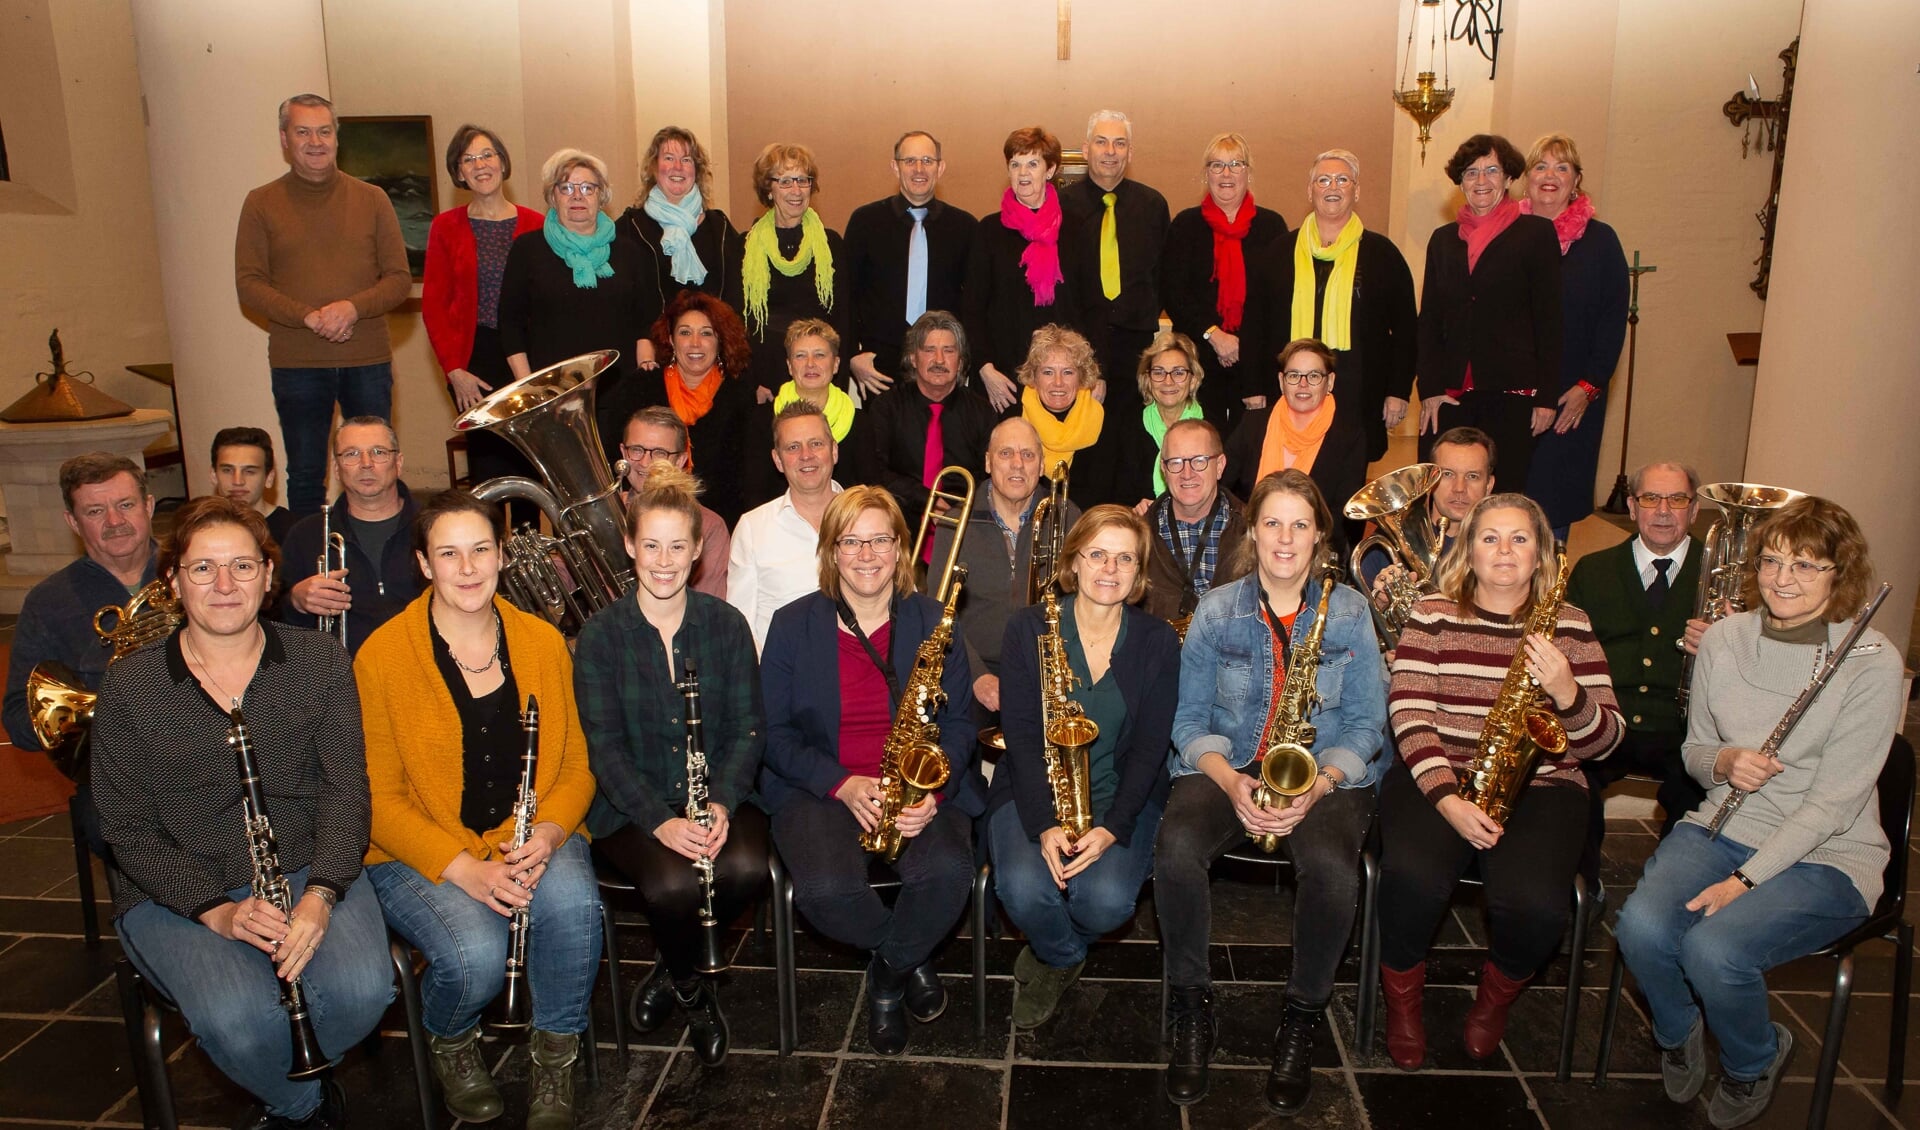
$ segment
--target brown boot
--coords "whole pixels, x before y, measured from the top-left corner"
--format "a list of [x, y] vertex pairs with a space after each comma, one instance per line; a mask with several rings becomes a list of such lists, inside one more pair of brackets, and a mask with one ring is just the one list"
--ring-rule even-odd
[[1514, 980], [1504, 975], [1490, 959], [1484, 965], [1474, 1003], [1465, 1020], [1464, 1043], [1468, 1054], [1476, 1060], [1488, 1058], [1496, 1052], [1505, 1033], [1510, 1006], [1532, 978]]
[[529, 1112], [526, 1124], [528, 1130], [571, 1130], [576, 1125], [573, 1104], [573, 1067], [580, 1053], [581, 1037], [537, 1030], [532, 1033], [530, 1044]]
[[1389, 1054], [1395, 1064], [1404, 1070], [1413, 1071], [1422, 1067], [1426, 1053], [1426, 1039], [1423, 1014], [1423, 996], [1426, 977], [1426, 968], [1423, 960], [1407, 971], [1397, 971], [1383, 963], [1380, 967], [1383, 996], [1386, 1007], [1386, 1038]]

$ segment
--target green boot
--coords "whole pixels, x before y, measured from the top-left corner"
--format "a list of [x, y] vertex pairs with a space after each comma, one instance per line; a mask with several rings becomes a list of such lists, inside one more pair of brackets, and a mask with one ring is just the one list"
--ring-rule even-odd
[[477, 1025], [466, 1033], [453, 1037], [429, 1036], [433, 1072], [441, 1084], [445, 1108], [458, 1119], [469, 1122], [486, 1122], [499, 1116], [503, 1110], [503, 1102], [484, 1061], [480, 1041], [480, 1031]]
[[526, 1130], [571, 1130], [575, 1125], [572, 1069], [580, 1051], [580, 1037], [535, 1030], [530, 1041], [531, 1073], [529, 1083], [530, 1099]]
[[1065, 992], [1077, 981], [1084, 966], [1084, 960], [1067, 968], [1054, 968], [1036, 960], [1030, 978], [1019, 987], [1013, 1010], [1013, 1023], [1017, 1030], [1029, 1030], [1040, 1027], [1053, 1017]]

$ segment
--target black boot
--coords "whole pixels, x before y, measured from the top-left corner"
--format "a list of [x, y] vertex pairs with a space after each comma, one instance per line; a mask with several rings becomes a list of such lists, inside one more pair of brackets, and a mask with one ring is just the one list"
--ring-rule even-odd
[[909, 1030], [904, 1000], [908, 974], [892, 967], [876, 952], [869, 966], [869, 1012], [868, 1031], [870, 1044], [877, 1053], [886, 1056], [902, 1055], [908, 1046]]
[[674, 985], [664, 962], [657, 960], [647, 978], [634, 990], [630, 1001], [629, 1018], [634, 1031], [645, 1034], [655, 1031], [671, 1016], [674, 1004]]
[[1265, 1095], [1267, 1104], [1276, 1113], [1290, 1117], [1300, 1113], [1308, 1103], [1312, 1084], [1311, 1063], [1314, 1031], [1324, 1014], [1325, 1006], [1312, 1008], [1290, 1001], [1286, 1005], [1282, 1024], [1275, 1036], [1272, 1066], [1267, 1081]]
[[907, 976], [904, 991], [904, 997], [907, 1009], [914, 1020], [921, 1023], [930, 1023], [943, 1013], [948, 1003], [946, 992], [929, 958], [913, 969]]
[[718, 1066], [726, 1057], [730, 1044], [728, 1027], [719, 1006], [715, 986], [710, 978], [696, 977], [687, 985], [675, 985], [673, 994], [680, 1006], [688, 1013], [690, 1025], [689, 1041], [701, 1063], [708, 1067]]
[[1166, 1091], [1169, 1101], [1177, 1105], [1190, 1105], [1204, 1098], [1208, 1090], [1208, 1066], [1217, 1038], [1217, 1023], [1213, 1015], [1211, 990], [1205, 986], [1176, 986], [1171, 989], [1170, 1017], [1172, 1024], [1172, 1050], [1166, 1080]]

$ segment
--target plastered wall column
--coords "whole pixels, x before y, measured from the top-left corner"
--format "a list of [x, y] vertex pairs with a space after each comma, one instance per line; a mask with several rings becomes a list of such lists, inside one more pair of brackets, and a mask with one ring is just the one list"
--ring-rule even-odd
[[1920, 41], [1920, 7], [1907, 0], [1808, 0], [1803, 17], [1798, 68], [1746, 462], [1748, 478], [1828, 496], [1846, 507], [1862, 524], [1880, 574], [1895, 589], [1873, 625], [1906, 647], [1920, 574], [1920, 509], [1912, 456], [1916, 407], [1920, 407], [1920, 319], [1914, 318], [1913, 295], [1920, 290], [1920, 217], [1911, 204], [1911, 186], [1920, 180], [1920, 151], [1907, 142], [1920, 112], [1920, 84], [1911, 45]]
[[196, 493], [205, 487], [208, 464], [207, 442], [220, 427], [251, 423], [278, 436], [278, 419], [272, 400], [265, 330], [248, 320], [236, 299], [233, 252], [237, 218], [247, 191], [284, 173], [275, 116], [279, 101], [296, 92], [328, 93], [323, 21], [320, 0], [278, 0], [270, 5], [233, 0], [198, 0], [190, 5], [141, 0], [132, 6], [140, 79], [147, 112], [147, 145], [166, 319], [187, 446], [188, 485]]

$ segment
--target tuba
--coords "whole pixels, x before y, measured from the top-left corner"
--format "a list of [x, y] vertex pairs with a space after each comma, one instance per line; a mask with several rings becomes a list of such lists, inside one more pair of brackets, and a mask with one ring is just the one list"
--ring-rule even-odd
[[455, 431], [490, 430], [511, 442], [535, 467], [546, 485], [522, 476], [502, 476], [477, 485], [472, 493], [483, 501], [518, 500], [539, 507], [552, 532], [542, 533], [531, 523], [524, 524], [506, 540], [501, 580], [504, 593], [518, 607], [548, 620], [569, 634], [576, 633], [594, 611], [615, 602], [637, 583], [624, 547], [625, 511], [617, 494], [626, 470], [624, 461], [614, 464], [611, 476], [598, 434], [593, 381], [618, 359], [618, 351], [604, 350], [567, 359], [496, 390], [455, 421]]
[[[1321, 591], [1312, 624], [1303, 643], [1291, 652], [1279, 705], [1261, 741], [1260, 784], [1255, 788], [1252, 799], [1260, 808], [1283, 807], [1310, 788], [1319, 770], [1311, 749], [1318, 731], [1309, 719], [1319, 700], [1315, 677], [1320, 662], [1331, 593], [1337, 580], [1337, 568], [1329, 563], [1320, 570]], [[1279, 835], [1248, 833], [1267, 855], [1278, 850]]]
[[881, 766], [881, 812], [874, 830], [861, 834], [860, 843], [864, 850], [881, 855], [890, 864], [898, 858], [905, 845], [896, 823], [899, 814], [945, 784], [952, 773], [949, 760], [939, 743], [940, 731], [934, 718], [949, 698], [941, 685], [947, 651], [952, 643], [954, 619], [968, 570], [964, 564], [956, 564], [942, 582], [947, 588], [942, 617], [929, 637], [920, 645], [893, 724], [886, 738]]
[[1356, 580], [1365, 577], [1360, 565], [1368, 552], [1377, 546], [1406, 571], [1387, 586], [1388, 607], [1382, 609], [1366, 594], [1378, 633], [1386, 648], [1394, 647], [1416, 601], [1433, 591], [1433, 582], [1447, 533], [1448, 519], [1427, 512], [1413, 513], [1416, 504], [1430, 493], [1438, 480], [1438, 467], [1433, 463], [1419, 463], [1382, 475], [1356, 492], [1343, 506], [1344, 517], [1358, 521], [1373, 520], [1377, 531], [1355, 544], [1350, 556], [1350, 573]]
[[1542, 692], [1526, 669], [1525, 636], [1537, 634], [1552, 638], [1571, 568], [1565, 554], [1560, 554], [1556, 579], [1547, 595], [1535, 603], [1523, 627], [1521, 639], [1496, 700], [1489, 709], [1475, 755], [1460, 789], [1461, 795], [1502, 826], [1533, 776], [1534, 766], [1541, 752], [1558, 755], [1567, 749], [1568, 737], [1557, 715], [1541, 703]]
[[[1730, 614], [1745, 610], [1741, 592], [1742, 582], [1749, 563], [1749, 533], [1758, 520], [1768, 512], [1804, 496], [1800, 491], [1758, 484], [1738, 483], [1717, 483], [1701, 487], [1697, 495], [1720, 508], [1724, 516], [1713, 523], [1705, 537], [1698, 590], [1692, 618], [1713, 623]], [[1677, 698], [1683, 717], [1688, 707], [1694, 656], [1688, 653], [1683, 659]], [[1684, 649], [1684, 640], [1675, 640], [1676, 646]]]
[[[928, 540], [935, 526], [946, 526], [953, 531], [953, 538], [937, 584], [929, 585], [929, 594], [944, 605], [956, 570], [968, 520], [971, 515], [975, 493], [975, 482], [971, 473], [961, 466], [947, 466], [940, 469], [929, 489], [928, 497], [913, 545], [912, 561], [920, 561], [927, 550]], [[941, 484], [951, 476], [958, 476], [965, 485], [960, 493], [941, 490]], [[942, 501], [949, 503], [949, 510], [944, 514], [936, 512], [936, 504]]]
[[1072, 844], [1090, 829], [1092, 821], [1091, 783], [1089, 761], [1091, 745], [1099, 738], [1100, 729], [1068, 695], [1076, 682], [1060, 632], [1060, 610], [1056, 592], [1050, 586], [1042, 596], [1045, 630], [1038, 639], [1038, 656], [1041, 693], [1043, 744], [1042, 757], [1054, 800], [1056, 818]]

